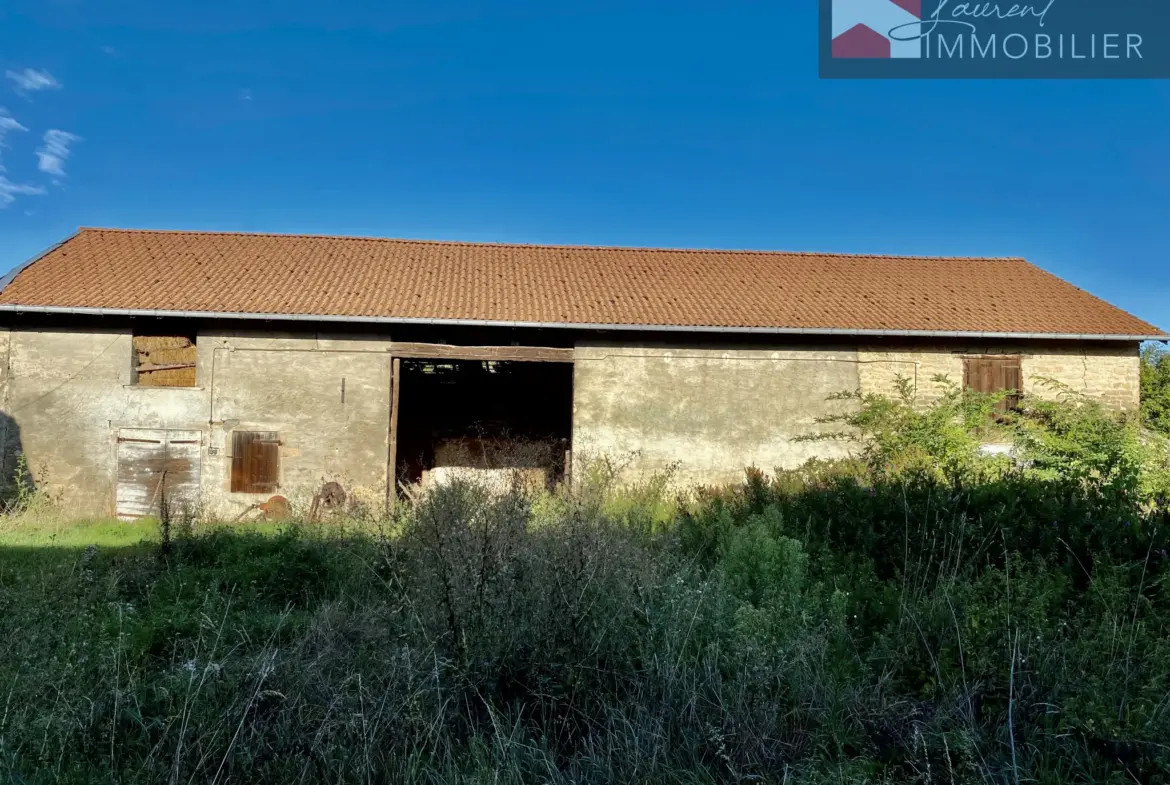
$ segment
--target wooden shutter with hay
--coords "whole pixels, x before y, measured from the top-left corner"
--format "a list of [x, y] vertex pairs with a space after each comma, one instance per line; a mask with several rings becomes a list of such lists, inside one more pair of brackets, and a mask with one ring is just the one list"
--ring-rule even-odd
[[133, 338], [134, 352], [134, 371], [133, 380], [136, 385], [147, 387], [194, 387], [196, 383], [196, 342], [193, 336], [135, 334]]

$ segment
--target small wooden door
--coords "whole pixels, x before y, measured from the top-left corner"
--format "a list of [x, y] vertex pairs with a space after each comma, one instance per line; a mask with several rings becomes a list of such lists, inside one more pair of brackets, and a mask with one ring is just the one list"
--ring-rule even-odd
[[117, 457], [116, 516], [123, 520], [135, 520], [142, 517], [159, 515], [161, 504], [164, 499], [172, 512], [194, 508], [199, 502], [201, 439], [201, 431], [156, 430], [152, 429], [121, 429], [118, 434]]
[[968, 358], [965, 363], [965, 387], [976, 392], [991, 394], [1006, 390], [1015, 391], [998, 402], [996, 408], [1003, 411], [1019, 409], [1022, 386], [1022, 376], [1019, 357], [1010, 356], [998, 357]]

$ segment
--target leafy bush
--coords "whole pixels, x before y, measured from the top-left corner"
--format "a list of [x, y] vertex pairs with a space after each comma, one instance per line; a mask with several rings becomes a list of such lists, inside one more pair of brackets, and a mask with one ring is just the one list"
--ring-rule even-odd
[[1170, 351], [1165, 344], [1150, 343], [1146, 345], [1142, 350], [1140, 383], [1142, 416], [1146, 427], [1170, 436]]
[[806, 440], [847, 440], [861, 444], [861, 458], [874, 476], [895, 476], [916, 472], [934, 478], [955, 480], [987, 465], [976, 461], [980, 444], [995, 431], [1001, 430], [993, 416], [996, 405], [1003, 395], [978, 394], [962, 388], [943, 375], [932, 378], [940, 393], [931, 405], [923, 407], [915, 405], [912, 381], [899, 375], [896, 380], [897, 396], [893, 398], [874, 393], [848, 392], [830, 396], [830, 400], [855, 400], [859, 403], [854, 411], [821, 418], [818, 423], [845, 426], [844, 430], [821, 432], [802, 438]]
[[1106, 411], [1100, 403], [1055, 382], [1047, 382], [1056, 393], [1055, 399], [1028, 398], [1024, 416], [1017, 420], [1016, 437], [1024, 456], [1031, 461], [1031, 471], [1046, 479], [1062, 478], [1070, 481], [1087, 483], [1108, 492], [1132, 498], [1141, 492], [1141, 478], [1145, 455], [1137, 423], [1123, 416]]
[[0, 515], [11, 517], [18, 517], [28, 514], [43, 516], [52, 512], [53, 499], [37, 486], [45, 482], [47, 471], [42, 468], [39, 478], [34, 478], [26, 456], [23, 452], [16, 452], [13, 471], [9, 477], [0, 478]]
[[[927, 406], [917, 405], [909, 379], [897, 378], [898, 396], [892, 399], [878, 394], [844, 393], [832, 396], [834, 400], [853, 399], [859, 403], [854, 411], [821, 419], [820, 423], [846, 426], [843, 430], [818, 432], [802, 438], [808, 440], [849, 440], [860, 445], [858, 457], [872, 478], [927, 479], [963, 486], [997, 481], [1014, 472], [1041, 479], [1077, 483], [1132, 501], [1158, 502], [1170, 497], [1170, 441], [1156, 433], [1144, 432], [1136, 419], [1106, 409], [1097, 401], [1053, 380], [1040, 379], [1039, 386], [1047, 394], [1023, 397], [1020, 409], [1006, 413], [995, 407], [1006, 393], [982, 394], [960, 388], [944, 376], [934, 377], [939, 395]], [[1012, 445], [1010, 456], [985, 454], [980, 447], [989, 442]]]

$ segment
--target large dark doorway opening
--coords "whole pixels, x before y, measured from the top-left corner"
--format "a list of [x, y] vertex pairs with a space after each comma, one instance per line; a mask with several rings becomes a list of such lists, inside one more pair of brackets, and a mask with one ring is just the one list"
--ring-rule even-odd
[[498, 482], [519, 477], [527, 484], [552, 488], [565, 478], [570, 460], [573, 367], [571, 363], [526, 361], [429, 358], [396, 360], [396, 396], [398, 411], [394, 428], [394, 475], [400, 490], [418, 484], [425, 488], [456, 475]]

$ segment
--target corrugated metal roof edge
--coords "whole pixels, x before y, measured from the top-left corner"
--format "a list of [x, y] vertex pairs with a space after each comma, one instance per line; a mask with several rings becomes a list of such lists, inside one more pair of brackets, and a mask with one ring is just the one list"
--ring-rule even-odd
[[1042, 333], [915, 330], [826, 328], [691, 326], [640, 324], [616, 324], [396, 317], [199, 311], [183, 310], [135, 309], [21, 305], [17, 304], [0, 304], [0, 312], [60, 314], [65, 315], [114, 316], [169, 318], [216, 318], [261, 321], [292, 321], [387, 324], [597, 330], [655, 332], [687, 332], [696, 333], [884, 337], [910, 337], [1140, 342], [1145, 341], [1170, 341], [1170, 334], [1118, 334]]

